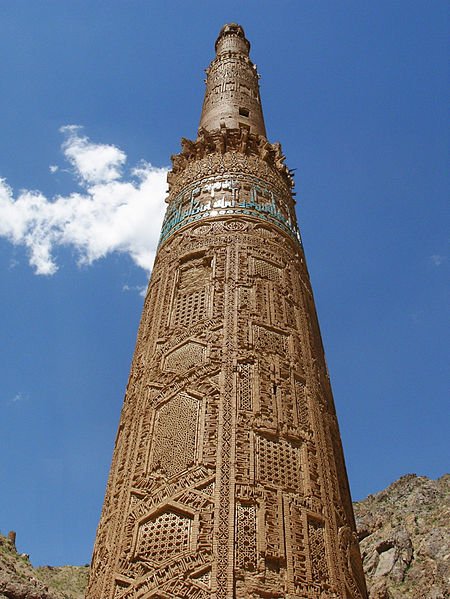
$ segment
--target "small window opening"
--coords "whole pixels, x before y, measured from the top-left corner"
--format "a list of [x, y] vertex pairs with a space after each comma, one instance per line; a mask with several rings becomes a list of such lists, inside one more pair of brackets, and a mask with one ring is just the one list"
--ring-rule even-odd
[[249, 117], [249, 109], [242, 107], [240, 107], [239, 110], [239, 115], [246, 117]]

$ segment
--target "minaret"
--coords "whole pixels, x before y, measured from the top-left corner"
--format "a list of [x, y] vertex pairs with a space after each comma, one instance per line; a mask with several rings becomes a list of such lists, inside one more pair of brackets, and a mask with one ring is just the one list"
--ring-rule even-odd
[[145, 303], [119, 427], [101, 520], [98, 527], [87, 599], [225, 599], [236, 598], [367, 599], [366, 591], [340, 437], [311, 288], [295, 214], [291, 173], [285, 165], [280, 144], [267, 141], [261, 105], [257, 71], [249, 57], [250, 45], [241, 26], [232, 23], [222, 28], [216, 43], [216, 56], [207, 71], [206, 91], [197, 140], [182, 139], [182, 152], [172, 157], [167, 211]]

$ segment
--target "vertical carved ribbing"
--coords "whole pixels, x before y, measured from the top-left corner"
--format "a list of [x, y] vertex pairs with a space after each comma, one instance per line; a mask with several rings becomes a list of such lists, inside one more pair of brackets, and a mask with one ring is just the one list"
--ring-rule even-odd
[[158, 251], [145, 303], [116, 441], [108, 485], [93, 556], [87, 599], [133, 599], [137, 597], [207, 599], [307, 597], [313, 599], [367, 599], [340, 439], [308, 274], [296, 220], [291, 171], [286, 167], [280, 144], [270, 144], [265, 135], [256, 71], [249, 58], [249, 44], [240, 25], [224, 26], [216, 44], [217, 55], [209, 70], [201, 124], [196, 141], [182, 140], [182, 153], [172, 156], [173, 168], [168, 177], [170, 193]]

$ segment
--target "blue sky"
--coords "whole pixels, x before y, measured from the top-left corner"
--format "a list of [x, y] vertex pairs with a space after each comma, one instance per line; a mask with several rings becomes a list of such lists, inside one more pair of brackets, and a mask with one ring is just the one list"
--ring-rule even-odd
[[0, 364], [0, 531], [17, 530], [19, 550], [29, 553], [34, 564], [87, 563], [90, 559], [143, 300], [142, 296], [158, 235], [164, 194], [164, 171], [182, 136], [195, 137], [204, 93], [203, 71], [213, 56], [213, 45], [221, 25], [234, 20], [243, 25], [252, 45], [251, 55], [260, 70], [263, 107], [269, 139], [282, 142], [289, 167], [297, 169], [298, 213], [337, 406], [353, 497], [359, 499], [381, 489], [401, 475], [410, 472], [436, 477], [448, 471], [448, 373], [446, 366], [448, 303], [448, 176], [444, 167], [449, 145], [446, 118], [448, 3], [441, 1], [294, 1], [198, 2], [14, 0], [0, 5], [1, 95], [0, 178], [1, 359]]

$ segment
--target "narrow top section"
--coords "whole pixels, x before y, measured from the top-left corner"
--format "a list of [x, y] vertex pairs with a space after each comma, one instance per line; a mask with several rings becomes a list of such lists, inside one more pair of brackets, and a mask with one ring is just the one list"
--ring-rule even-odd
[[259, 77], [256, 67], [249, 58], [250, 43], [246, 38], [243, 28], [239, 24], [231, 23], [223, 26], [215, 43], [216, 56], [206, 71], [207, 75], [205, 97], [200, 121], [199, 130], [213, 131], [221, 128], [238, 129], [246, 129], [253, 133], [266, 137], [266, 133], [259, 91]]
[[239, 24], [231, 23], [223, 26], [216, 41], [215, 46], [216, 53], [217, 55], [225, 53], [229, 51], [234, 52], [241, 53], [248, 56], [250, 48], [250, 42], [246, 39], [244, 30]]

